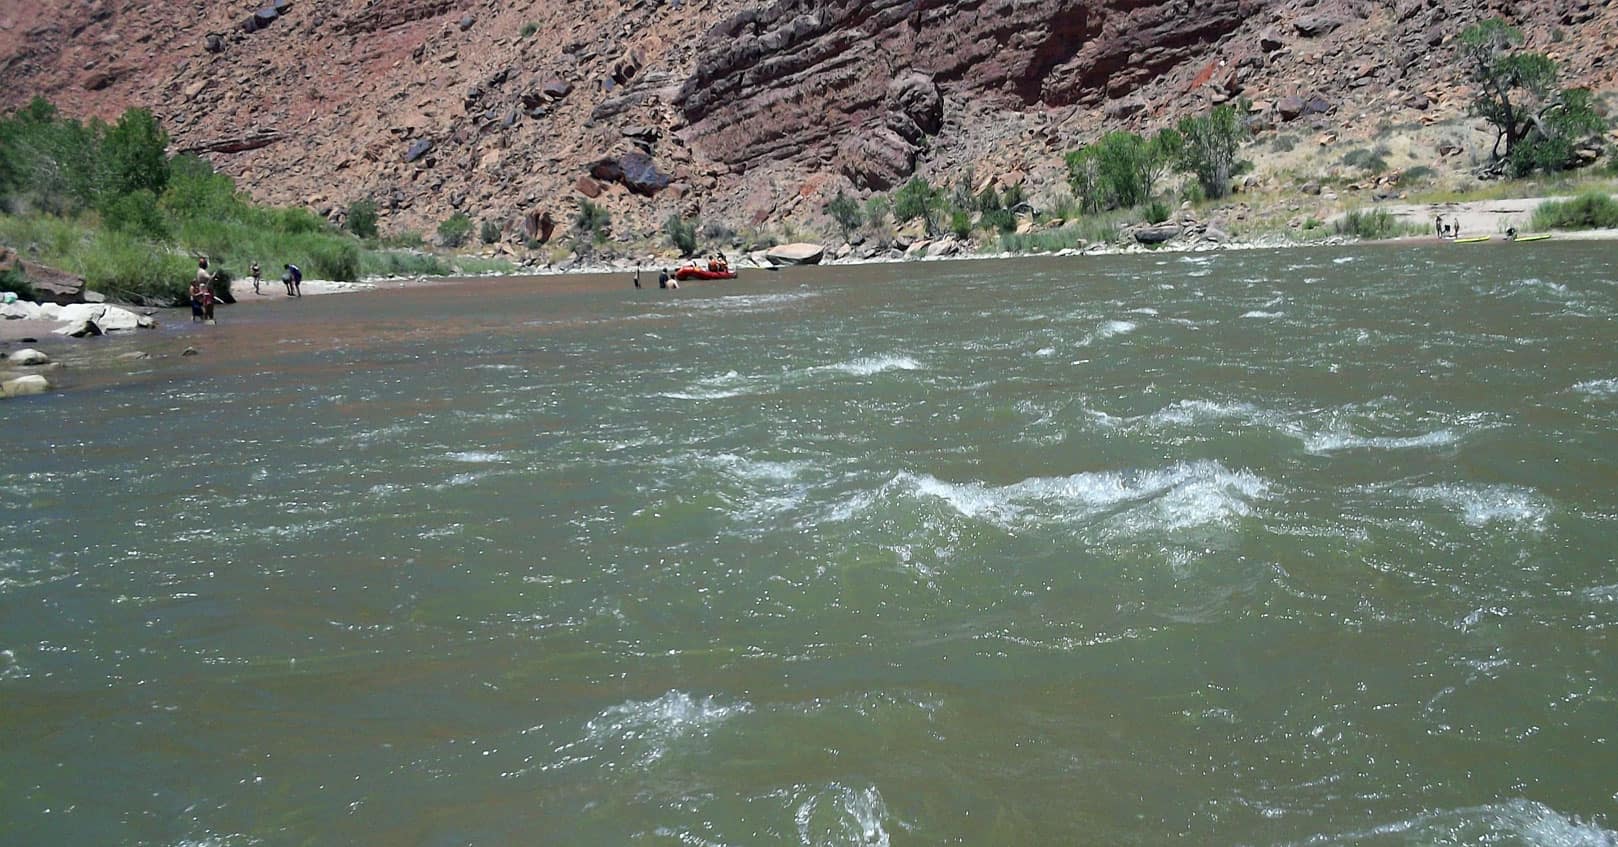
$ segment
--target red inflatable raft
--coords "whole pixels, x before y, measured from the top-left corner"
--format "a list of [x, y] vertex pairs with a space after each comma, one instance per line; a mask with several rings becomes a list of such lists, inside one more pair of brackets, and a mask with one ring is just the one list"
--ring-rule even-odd
[[712, 271], [695, 267], [685, 266], [677, 269], [674, 274], [675, 278], [682, 281], [689, 280], [719, 280], [734, 279], [738, 276], [736, 271]]

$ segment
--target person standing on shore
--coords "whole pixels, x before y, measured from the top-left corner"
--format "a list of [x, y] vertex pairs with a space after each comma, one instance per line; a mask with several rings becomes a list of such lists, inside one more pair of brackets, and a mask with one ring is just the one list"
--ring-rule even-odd
[[642, 288], [641, 277], [641, 268], [638, 264], [635, 269], [633, 280], [633, 284], [636, 289]]
[[283, 281], [287, 287], [287, 295], [301, 297], [301, 285], [302, 275], [301, 270], [295, 264], [287, 263], [284, 267]]
[[259, 263], [255, 261], [251, 266], [250, 272], [253, 284], [254, 294], [260, 294], [261, 271]]

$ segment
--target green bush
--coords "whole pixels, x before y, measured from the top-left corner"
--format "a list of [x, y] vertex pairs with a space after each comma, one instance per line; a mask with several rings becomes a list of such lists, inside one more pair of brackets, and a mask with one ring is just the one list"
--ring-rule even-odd
[[1407, 231], [1407, 227], [1401, 225], [1393, 215], [1384, 209], [1365, 211], [1355, 209], [1349, 211], [1335, 226], [1335, 232], [1340, 235], [1347, 235], [1366, 240], [1384, 239], [1403, 234]]
[[536, 34], [539, 28], [537, 23], [531, 22], [524, 24], [520, 31], [520, 37], [525, 39]]
[[311, 241], [307, 247], [308, 257], [306, 264], [302, 266], [308, 273], [317, 278], [341, 281], [352, 281], [359, 278], [361, 267], [360, 249], [354, 242], [336, 238], [325, 238]]
[[1433, 168], [1423, 165], [1418, 165], [1408, 169], [1400, 175], [1399, 184], [1404, 185], [1430, 181], [1436, 176], [1436, 172]]
[[497, 243], [500, 239], [502, 233], [500, 225], [494, 221], [485, 219], [481, 224], [479, 236], [482, 243], [486, 245], [491, 245]]
[[129, 234], [115, 231], [105, 231], [98, 234], [86, 248], [76, 269], [84, 274], [87, 284], [91, 289], [137, 303], [156, 305], [170, 305], [184, 300], [195, 271], [195, 262], [190, 257], [160, 249]]
[[1270, 146], [1271, 151], [1277, 153], [1284, 153], [1292, 151], [1295, 147], [1298, 140], [1297, 136], [1289, 134], [1282, 134], [1275, 137]]
[[1147, 221], [1152, 224], [1160, 224], [1168, 220], [1171, 213], [1169, 207], [1161, 201], [1153, 201], [1144, 208], [1144, 216]]
[[1610, 195], [1592, 190], [1569, 200], [1545, 202], [1536, 209], [1532, 218], [1532, 225], [1535, 230], [1568, 229], [1618, 228], [1618, 201], [1614, 201]]
[[374, 200], [367, 198], [352, 202], [347, 209], [346, 224], [349, 231], [358, 237], [366, 239], [376, 238], [378, 231], [378, 208]]
[[1351, 151], [1343, 156], [1342, 163], [1347, 166], [1361, 169], [1372, 174], [1377, 174], [1387, 170], [1387, 164], [1380, 152], [1362, 148]]
[[12, 267], [11, 269], [0, 269], [0, 292], [13, 292], [21, 299], [28, 300], [38, 300], [37, 296], [31, 285], [21, 272]]
[[102, 221], [112, 230], [156, 241], [166, 241], [169, 236], [168, 225], [158, 205], [158, 199], [152, 191], [143, 188], [116, 195], [110, 195], [104, 202], [101, 209]]
[[604, 242], [610, 230], [612, 216], [606, 208], [587, 199], [579, 198], [578, 207], [573, 223], [574, 231], [587, 243], [599, 244]]
[[845, 240], [861, 225], [863, 216], [858, 202], [840, 190], [837, 194], [826, 206], [826, 211], [837, 225]]
[[438, 224], [437, 231], [439, 241], [443, 246], [453, 249], [462, 246], [466, 241], [472, 230], [472, 222], [466, 214], [457, 212]]
[[327, 221], [306, 208], [298, 207], [265, 209], [263, 216], [270, 227], [281, 233], [292, 235], [319, 233], [328, 229]]
[[983, 212], [980, 222], [981, 226], [986, 229], [1003, 233], [1009, 233], [1014, 232], [1017, 226], [1016, 216], [1009, 210], [1004, 208], [998, 208]]
[[939, 216], [942, 210], [942, 199], [939, 192], [927, 182], [919, 177], [914, 177], [894, 194], [892, 211], [895, 219], [900, 222], [907, 222], [918, 219], [922, 220], [926, 232], [930, 237], [938, 231]]
[[956, 210], [951, 213], [950, 230], [954, 235], [963, 240], [970, 237], [972, 230], [972, 221], [971, 216], [967, 211]]
[[698, 230], [697, 222], [684, 220], [677, 212], [669, 216], [665, 223], [664, 229], [672, 244], [680, 253], [681, 257], [689, 257], [695, 254], [698, 244], [697, 234]]

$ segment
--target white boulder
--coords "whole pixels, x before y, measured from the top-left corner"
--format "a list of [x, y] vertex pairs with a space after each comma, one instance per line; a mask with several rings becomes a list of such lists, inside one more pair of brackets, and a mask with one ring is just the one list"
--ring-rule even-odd
[[41, 394], [50, 390], [51, 386], [48, 380], [44, 376], [38, 375], [29, 375], [0, 383], [0, 396], [13, 397]]
[[766, 253], [767, 261], [777, 265], [807, 265], [818, 264], [824, 255], [825, 249], [823, 245], [808, 243], [794, 243], [770, 248]]
[[52, 361], [47, 355], [33, 348], [23, 348], [12, 353], [5, 358], [10, 365], [32, 366], [47, 365]]

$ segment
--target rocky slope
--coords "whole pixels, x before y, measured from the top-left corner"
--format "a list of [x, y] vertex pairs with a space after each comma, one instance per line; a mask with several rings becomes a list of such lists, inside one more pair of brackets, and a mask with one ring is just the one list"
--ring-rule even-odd
[[920, 173], [936, 180], [973, 169], [979, 180], [1053, 182], [1061, 154], [1106, 128], [1147, 129], [1240, 95], [1255, 100], [1261, 122], [1296, 124], [1329, 137], [1369, 137], [1390, 123], [1428, 124], [1461, 116], [1469, 93], [1456, 81], [1450, 40], [1483, 16], [1504, 15], [1562, 63], [1567, 81], [1611, 91], [1618, 72], [1618, 4], [1588, 0], [1512, 3], [1501, 0], [961, 0], [783, 0], [767, 5], [728, 0], [265, 0], [255, 2], [65, 0], [0, 6], [0, 106], [8, 108], [43, 94], [69, 114], [111, 118], [132, 104], [154, 109], [180, 149], [201, 152], [263, 202], [300, 203], [335, 216], [350, 201], [373, 196], [383, 208], [383, 228], [427, 230], [456, 210], [501, 223], [512, 243], [543, 235], [585, 196], [609, 206], [620, 238], [653, 230], [674, 211], [737, 228], [824, 226], [820, 208], [839, 188], [865, 195]]

